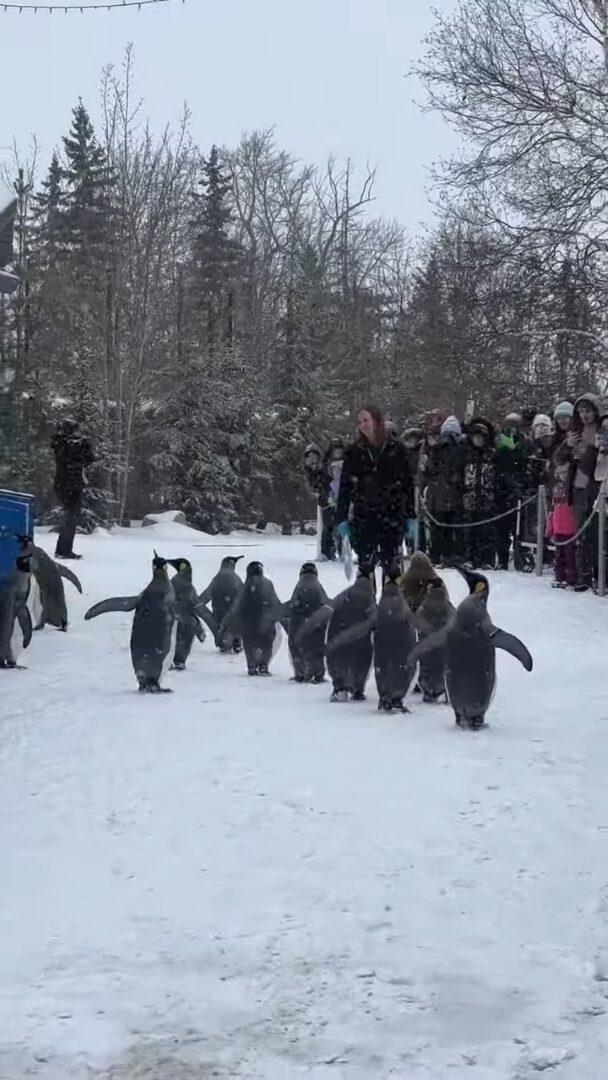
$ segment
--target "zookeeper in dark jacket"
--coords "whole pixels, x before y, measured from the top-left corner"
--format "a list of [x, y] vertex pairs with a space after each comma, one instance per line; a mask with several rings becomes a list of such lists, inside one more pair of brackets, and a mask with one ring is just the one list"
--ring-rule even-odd
[[358, 436], [355, 442], [347, 448], [342, 469], [336, 516], [340, 535], [349, 535], [360, 565], [380, 563], [385, 571], [392, 561], [401, 554], [407, 510], [412, 498], [411, 483], [407, 450], [401, 440], [387, 433], [382, 412], [376, 406], [367, 406], [360, 409], [357, 416]]
[[63, 520], [59, 533], [55, 553], [56, 557], [64, 559], [77, 559], [81, 557], [74, 553], [73, 546], [80, 513], [85, 485], [84, 470], [92, 464], [94, 459], [90, 440], [81, 430], [77, 421], [70, 419], [65, 419], [58, 424], [50, 444], [55, 456], [56, 473], [54, 484], [54, 490], [64, 512]]

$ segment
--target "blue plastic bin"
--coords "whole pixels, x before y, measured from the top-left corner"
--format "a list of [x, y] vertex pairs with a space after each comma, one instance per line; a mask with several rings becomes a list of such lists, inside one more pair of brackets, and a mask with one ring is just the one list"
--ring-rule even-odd
[[19, 546], [16, 538], [17, 534], [33, 536], [33, 496], [22, 493], [0, 490], [0, 581], [4, 578], [10, 570], [19, 551]]

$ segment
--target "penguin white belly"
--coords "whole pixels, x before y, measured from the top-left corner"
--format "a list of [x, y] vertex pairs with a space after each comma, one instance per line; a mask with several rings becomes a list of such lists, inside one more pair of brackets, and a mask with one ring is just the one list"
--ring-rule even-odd
[[176, 618], [173, 622], [170, 641], [170, 647], [168, 652], [163, 661], [162, 670], [162, 676], [164, 677], [170, 668], [175, 654], [177, 630], [178, 628], [178, 619]]
[[23, 632], [19, 621], [16, 617], [13, 624], [10, 645], [11, 653], [14, 661], [17, 661], [23, 650]]
[[277, 622], [275, 625], [275, 636], [272, 648], [271, 658], [274, 659], [276, 656], [280, 648], [282, 642], [283, 634], [281, 625]]
[[43, 608], [40, 588], [37, 579], [32, 575], [30, 584], [30, 588], [27, 603], [31, 617], [34, 628], [39, 625], [42, 615]]

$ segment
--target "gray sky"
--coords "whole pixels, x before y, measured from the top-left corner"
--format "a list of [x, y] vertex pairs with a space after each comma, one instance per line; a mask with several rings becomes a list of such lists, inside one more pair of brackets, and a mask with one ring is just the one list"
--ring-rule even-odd
[[[184, 100], [193, 111], [192, 133], [204, 152], [214, 142], [234, 145], [243, 130], [275, 126], [278, 144], [306, 162], [321, 162], [332, 152], [364, 166], [367, 160], [378, 166], [377, 210], [384, 215], [397, 217], [413, 229], [430, 215], [426, 195], [429, 164], [454, 146], [454, 138], [438, 117], [421, 114], [411, 102], [417, 88], [402, 76], [416, 54], [431, 20], [429, 0], [205, 0], [176, 1], [138, 10], [65, 15], [0, 13], [2, 84], [11, 88], [11, 106], [0, 115], [0, 147], [15, 138], [25, 148], [33, 131], [38, 137], [44, 164], [71, 122], [70, 112], [80, 95], [96, 121], [101, 67], [110, 62], [119, 64], [127, 42], [135, 44], [136, 90], [145, 100], [144, 112], [156, 130], [177, 119]], [[435, 0], [439, 8], [453, 7], [455, 0]]]

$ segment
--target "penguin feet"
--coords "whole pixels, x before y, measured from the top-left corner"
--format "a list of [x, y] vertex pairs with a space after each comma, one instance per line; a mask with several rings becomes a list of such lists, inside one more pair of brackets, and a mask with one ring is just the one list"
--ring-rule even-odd
[[438, 704], [442, 695], [440, 694], [433, 694], [426, 691], [423, 695], [423, 703], [432, 704]]
[[330, 697], [330, 702], [335, 703], [339, 703], [344, 704], [349, 702], [349, 695], [347, 690], [334, 689]]
[[242, 652], [242, 642], [237, 638], [233, 643], [231, 649], [232, 652], [237, 655]]
[[27, 670], [24, 666], [17, 664], [14, 660], [10, 660], [6, 658], [2, 658], [4, 659], [0, 659], [0, 669], [9, 670]]
[[149, 694], [169, 694], [173, 692], [170, 688], [161, 687], [158, 683], [145, 683], [139, 685], [139, 692]]
[[413, 689], [413, 693], [416, 694], [422, 694], [422, 690], [419, 682], [417, 682]]
[[326, 682], [325, 674], [322, 672], [320, 672], [314, 675], [313, 675], [310, 681], [314, 685], [318, 685], [322, 684]]
[[260, 664], [257, 669], [257, 675], [265, 677], [270, 677], [271, 673], [268, 668], [268, 664]]
[[298, 684], [302, 684], [306, 681], [305, 680], [304, 676], [300, 674], [293, 674], [295, 675], [291, 677], [290, 681], [294, 682]]
[[185, 662], [175, 662], [171, 665], [170, 670], [179, 671], [183, 671], [187, 668]]
[[380, 699], [378, 703], [378, 711], [380, 712], [391, 713], [393, 708], [392, 704], [389, 700]]
[[[58, 629], [60, 633], [61, 632], [66, 633], [68, 628], [68, 624], [67, 619], [61, 621], [61, 623]], [[44, 625], [43, 623], [41, 629]]]
[[484, 716], [469, 718], [462, 716], [456, 715], [456, 724], [461, 730], [478, 731], [482, 730], [488, 726], [485, 722]]
[[357, 690], [352, 693], [351, 700], [354, 702], [363, 702], [367, 699], [363, 690]]

